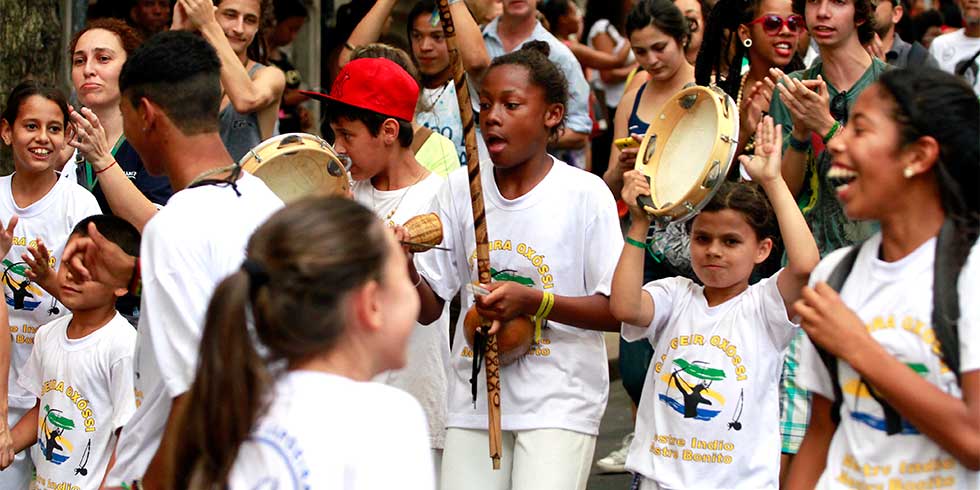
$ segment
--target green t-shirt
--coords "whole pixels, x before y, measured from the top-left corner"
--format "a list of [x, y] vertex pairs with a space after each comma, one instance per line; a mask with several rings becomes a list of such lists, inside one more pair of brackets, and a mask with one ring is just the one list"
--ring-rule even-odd
[[[853, 221], [847, 218], [832, 188], [825, 179], [831, 163], [830, 154], [823, 147], [821, 135], [813, 135], [814, 142], [819, 144], [820, 150], [815, 156], [813, 147], [808, 151], [807, 164], [803, 187], [798, 198], [798, 203], [811, 228], [822, 257], [836, 249], [856, 243], [871, 236], [877, 229], [877, 223]], [[888, 68], [887, 64], [873, 57], [872, 63], [864, 73], [845, 95], [848, 114], [859, 94], [878, 79], [881, 74]], [[769, 112], [776, 124], [782, 124], [783, 132], [783, 151], [785, 152], [793, 126], [789, 111], [782, 102], [778, 90], [773, 95]], [[802, 80], [811, 80], [822, 74], [822, 62], [818, 59], [811, 67], [789, 74], [791, 78]], [[833, 100], [840, 92], [827, 81], [829, 100]]]

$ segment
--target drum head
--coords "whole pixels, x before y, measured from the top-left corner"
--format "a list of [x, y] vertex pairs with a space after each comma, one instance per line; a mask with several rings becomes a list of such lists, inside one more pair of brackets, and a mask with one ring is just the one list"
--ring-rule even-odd
[[347, 195], [350, 188], [350, 181], [346, 169], [330, 145], [316, 136], [302, 133], [294, 133], [275, 137], [265, 141], [251, 150], [240, 163], [243, 168], [262, 180], [287, 204], [303, 197], [319, 195]]
[[657, 219], [658, 224], [664, 225], [673, 221], [683, 221], [692, 217], [708, 202], [724, 179], [733, 158], [738, 139], [738, 112], [733, 100], [715, 87], [709, 88], [695, 86], [682, 90], [666, 102], [655, 121], [651, 124], [639, 150], [636, 168], [646, 174], [651, 186], [651, 197], [643, 202], [644, 209]]

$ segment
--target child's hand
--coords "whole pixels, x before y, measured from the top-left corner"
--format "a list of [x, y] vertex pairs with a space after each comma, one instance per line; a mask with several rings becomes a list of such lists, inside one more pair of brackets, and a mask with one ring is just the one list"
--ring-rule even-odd
[[484, 296], [476, 295], [475, 300], [475, 305], [479, 314], [487, 320], [495, 320], [506, 321], [521, 315], [535, 314], [541, 302], [541, 292], [529, 287], [510, 281], [501, 281], [480, 285], [490, 292]]
[[3, 223], [0, 221], [0, 257], [5, 257], [12, 247], [14, 230], [18, 222], [19, 218], [16, 216], [12, 216], [7, 226], [3, 229]]
[[795, 302], [794, 309], [801, 318], [802, 327], [813, 342], [837, 357], [850, 363], [853, 355], [860, 355], [865, 341], [872, 340], [860, 318], [843, 302], [837, 292], [826, 283], [820, 282], [814, 288], [804, 287], [801, 294], [801, 299]]
[[781, 178], [781, 167], [782, 129], [780, 125], [773, 127], [773, 119], [769, 116], [765, 116], [757, 125], [755, 138], [755, 153], [752, 157], [744, 155], [739, 157], [739, 161], [754, 181], [763, 184], [777, 180]]
[[36, 241], [36, 246], [28, 247], [28, 253], [21, 255], [22, 259], [28, 266], [26, 276], [32, 281], [41, 285], [47, 290], [45, 286], [50, 280], [54, 278], [54, 270], [50, 267], [51, 261], [51, 256], [49, 251], [46, 246], [39, 237]]
[[650, 185], [645, 176], [640, 170], [630, 170], [624, 174], [623, 178], [622, 199], [627, 204], [632, 219], [634, 223], [650, 223], [651, 217], [640, 206], [637, 200], [639, 196], [651, 196]]

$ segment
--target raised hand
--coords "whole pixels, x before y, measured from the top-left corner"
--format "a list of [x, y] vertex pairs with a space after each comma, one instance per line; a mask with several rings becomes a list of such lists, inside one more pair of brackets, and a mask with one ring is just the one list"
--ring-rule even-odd
[[107, 140], [106, 132], [99, 119], [93, 111], [84, 107], [79, 111], [71, 110], [70, 116], [75, 130], [75, 137], [69, 140], [69, 144], [75, 148], [92, 164], [96, 171], [102, 170], [111, 165], [114, 160], [112, 153], [112, 146]]
[[808, 132], [812, 131], [822, 135], [832, 126], [834, 121], [829, 110], [829, 97], [827, 87], [821, 76], [814, 80], [801, 81], [789, 77], [777, 68], [772, 68], [769, 73], [780, 82], [774, 85], [775, 90], [779, 91], [781, 99], [789, 112], [793, 122], [795, 134], [808, 136]]
[[215, 13], [217, 9], [211, 0], [178, 0], [178, 5], [182, 5], [186, 16], [186, 22], [189, 27], [194, 30], [199, 30], [204, 26], [210, 23], [216, 22]]
[[77, 238], [69, 242], [64, 251], [62, 258], [62, 267], [69, 267], [69, 271], [76, 277], [83, 281], [93, 280], [114, 288], [126, 288], [133, 274], [136, 262], [135, 258], [125, 253], [119, 246], [105, 238], [97, 229], [94, 223], [89, 223], [88, 228], [88, 236]]
[[624, 174], [621, 197], [628, 207], [632, 219], [635, 224], [637, 222], [649, 224], [652, 219], [645, 210], [641, 209], [637, 201], [638, 196], [651, 196], [650, 185], [646, 178], [645, 174], [638, 170], [630, 170]]
[[739, 157], [739, 162], [748, 173], [752, 180], [762, 184], [781, 178], [781, 168], [782, 130], [780, 124], [774, 127], [772, 117], [766, 116], [757, 124], [754, 155], [750, 156], [744, 155]]
[[0, 224], [0, 257], [5, 257], [12, 247], [14, 230], [18, 222], [19, 218], [15, 215], [10, 218], [10, 220], [4, 229], [2, 221]]
[[754, 133], [765, 112], [769, 110], [773, 89], [761, 81], [753, 84], [747, 93], [743, 94], [740, 107], [740, 130], [750, 135]]

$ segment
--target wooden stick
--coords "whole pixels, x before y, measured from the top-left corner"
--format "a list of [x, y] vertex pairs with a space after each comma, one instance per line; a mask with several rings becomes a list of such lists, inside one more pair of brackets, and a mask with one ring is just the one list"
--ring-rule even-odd
[[[471, 198], [476, 247], [476, 252], [479, 282], [488, 285], [491, 281], [488, 238], [476, 137], [476, 131], [469, 90], [465, 73], [455, 36], [455, 29], [447, 0], [438, 0], [437, 4], [453, 71], [453, 76], [463, 129]], [[500, 409], [500, 367], [496, 334], [487, 337], [485, 357], [485, 370], [487, 383], [489, 452], [494, 470], [499, 470], [502, 444]], [[485, 333], [491, 325], [481, 317], [481, 328]]]

